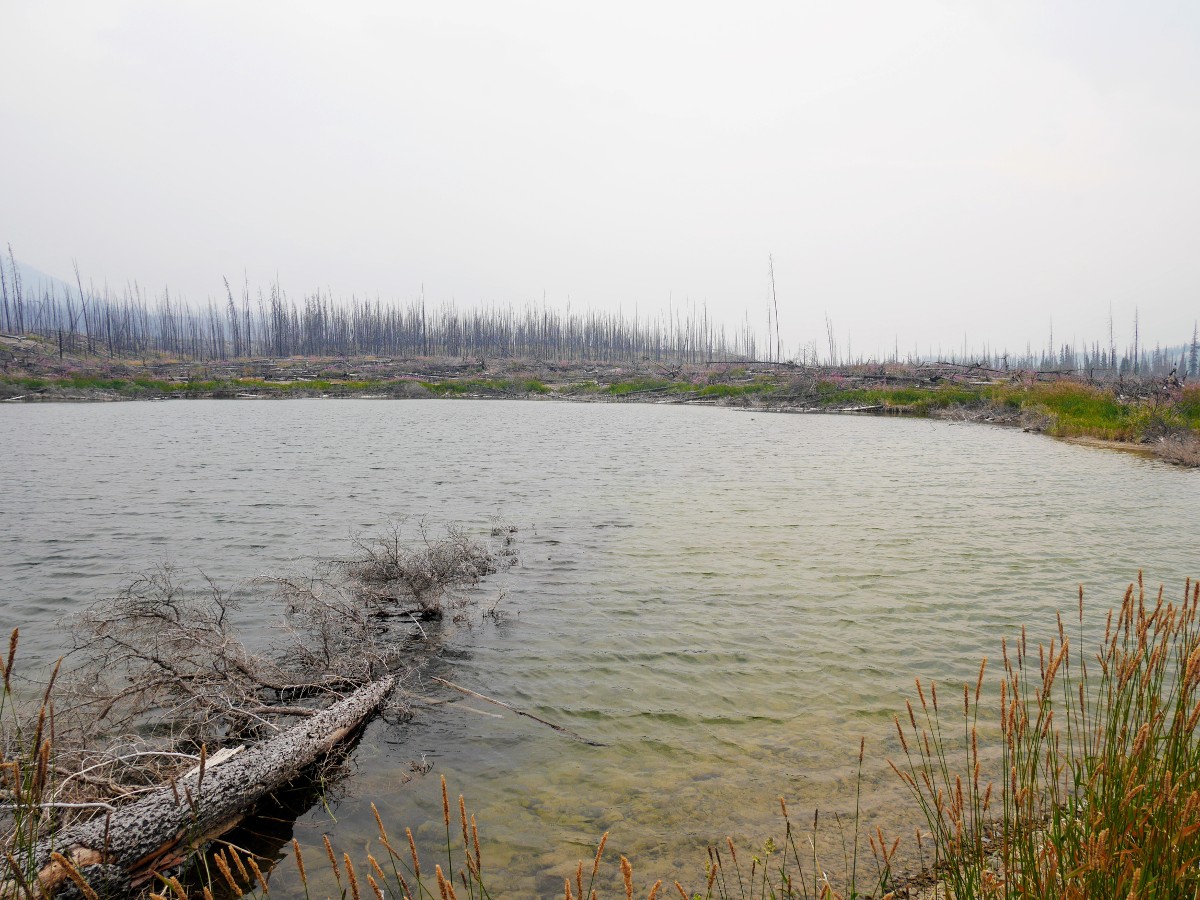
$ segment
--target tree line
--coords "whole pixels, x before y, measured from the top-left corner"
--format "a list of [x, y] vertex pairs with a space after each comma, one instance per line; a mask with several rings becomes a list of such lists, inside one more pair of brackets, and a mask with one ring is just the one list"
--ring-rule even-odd
[[118, 294], [85, 286], [78, 273], [74, 290], [59, 283], [40, 283], [33, 291], [23, 281], [10, 247], [8, 261], [0, 260], [0, 331], [42, 337], [64, 353], [84, 353], [115, 358], [146, 358], [168, 356], [191, 361], [214, 361], [252, 357], [348, 357], [372, 355], [406, 357], [519, 358], [569, 362], [637, 362], [702, 363], [755, 358], [757, 337], [747, 323], [733, 331], [714, 321], [703, 304], [690, 303], [649, 317], [591, 310], [556, 309], [531, 303], [519, 308], [507, 303], [461, 310], [453, 301], [427, 305], [423, 296], [405, 303], [363, 299], [337, 300], [322, 291], [294, 300], [277, 284], [252, 292], [247, 283], [236, 294], [226, 279], [226, 298], [196, 306], [171, 295], [168, 289], [153, 297], [135, 283]]
[[[84, 285], [77, 269], [75, 287], [56, 281], [26, 285], [9, 246], [8, 259], [0, 259], [0, 332], [37, 336], [57, 347], [59, 355], [83, 353], [115, 359], [173, 358], [201, 363], [247, 358], [391, 356], [404, 358], [529, 359], [567, 363], [707, 363], [756, 360], [760, 352], [778, 363], [787, 360], [778, 333], [776, 305], [776, 334], [761, 342], [746, 317], [736, 329], [714, 321], [704, 304], [689, 303], [647, 316], [590, 310], [558, 310], [544, 304], [498, 304], [461, 309], [453, 302], [427, 304], [423, 296], [405, 303], [353, 298], [345, 302], [319, 291], [295, 301], [276, 282], [265, 292], [245, 284], [235, 293], [226, 279], [224, 299], [195, 306], [165, 290], [153, 296], [135, 282], [119, 293]], [[1173, 346], [1144, 347], [1136, 316], [1131, 342], [1118, 349], [1110, 317], [1108, 341], [1057, 345], [1052, 335], [1045, 346], [1013, 353], [988, 347], [901, 355], [898, 345], [889, 357], [855, 355], [840, 347], [827, 317], [827, 348], [815, 342], [799, 348], [789, 361], [809, 365], [838, 366], [939, 360], [988, 368], [1052, 370], [1107, 377], [1176, 375], [1179, 379], [1200, 377], [1200, 330], [1194, 325], [1192, 338]]]

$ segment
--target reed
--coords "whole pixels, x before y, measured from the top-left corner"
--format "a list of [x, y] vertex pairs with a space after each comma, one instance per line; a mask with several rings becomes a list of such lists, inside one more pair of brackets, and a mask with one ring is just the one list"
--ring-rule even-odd
[[[14, 689], [14, 671], [19, 639], [19, 629], [12, 630], [3, 664], [3, 683], [0, 689], [0, 848], [3, 852], [0, 865], [0, 896], [7, 896], [9, 891], [37, 891], [37, 868], [33, 861], [33, 848], [54, 829], [64, 813], [68, 814], [78, 805], [61, 801], [56, 796], [54, 753], [55, 714], [51, 696], [59, 669], [56, 665], [46, 686], [36, 713], [31, 716], [24, 714], [19, 707]], [[68, 860], [63, 867], [72, 881], [82, 878]]]
[[1061, 616], [1051, 642], [1031, 650], [1025, 633], [1003, 646], [998, 698], [984, 699], [985, 662], [974, 685], [964, 685], [961, 706], [938, 705], [936, 687], [917, 684], [919, 702], [895, 721], [904, 757], [894, 768], [924, 813], [933, 837], [939, 874], [954, 897], [1195, 897], [1200, 886], [1200, 747], [1195, 730], [1200, 716], [1200, 585], [1187, 580], [1181, 599], [1168, 601], [1162, 589], [1148, 598], [1141, 574], [1109, 621], [1094, 658], [1085, 653], [1083, 589], [1079, 590], [1077, 634], [1069, 634]]
[[[820, 817], [815, 815], [810, 829], [797, 827], [789, 816], [785, 801], [781, 797], [779, 803], [784, 823], [784, 838], [780, 845], [770, 838], [743, 862], [732, 839], [726, 838], [726, 852], [715, 846], [708, 849], [701, 890], [690, 892], [676, 880], [670, 886], [685, 900], [865, 900], [886, 890], [892, 878], [891, 862], [899, 842], [886, 844], [880, 831], [869, 840], [878, 867], [866, 893], [858, 877], [857, 860], [850, 864], [849, 882], [839, 887], [824, 873], [817, 837]], [[458, 819], [455, 823], [451, 802], [443, 779], [443, 824], [447, 838], [431, 876], [428, 861], [422, 861], [410, 831], [406, 829], [408, 846], [397, 851], [379, 814], [375, 812], [380, 850], [367, 856], [366, 870], [373, 895], [398, 900], [489, 900], [493, 895], [487, 886], [476, 823], [461, 794], [458, 799]], [[598, 900], [603, 896], [641, 897], [632, 861], [620, 853], [610, 870], [603, 859], [610, 834], [602, 835], [589, 869], [581, 859], [570, 877], [563, 877], [563, 900]], [[326, 846], [328, 869], [343, 896], [357, 896], [343, 874], [355, 871], [347, 854], [339, 865], [331, 845]], [[306, 896], [316, 896], [319, 888], [311, 881], [298, 845], [294, 845], [292, 859]], [[246, 880], [237, 883], [246, 896], [267, 896], [266, 882]], [[662, 896], [664, 881], [657, 878], [644, 895], [649, 900]], [[225, 852], [236, 859], [236, 850]]]

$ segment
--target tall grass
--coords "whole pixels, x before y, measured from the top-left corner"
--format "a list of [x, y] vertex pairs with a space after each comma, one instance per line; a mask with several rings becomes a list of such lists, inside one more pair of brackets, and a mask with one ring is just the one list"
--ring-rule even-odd
[[[1003, 644], [998, 698], [983, 699], [986, 659], [974, 685], [964, 685], [961, 699], [939, 700], [936, 685], [917, 684], [918, 700], [896, 724], [904, 756], [895, 769], [923, 811], [932, 834], [942, 878], [955, 897], [1191, 897], [1200, 893], [1200, 751], [1196, 730], [1200, 715], [1200, 585], [1188, 581], [1180, 601], [1166, 600], [1162, 589], [1148, 600], [1140, 573], [1117, 611], [1109, 613], [1103, 640], [1092, 659], [1084, 650], [1083, 590], [1079, 592], [1078, 634], [1069, 634], [1060, 615], [1056, 637], [1032, 650], [1024, 631], [1014, 645]], [[999, 743], [998, 756], [987, 751], [993, 740]]]
[[1134, 420], [1136, 407], [1120, 402], [1113, 391], [1076, 383], [1059, 382], [1054, 384], [1039, 385], [1022, 390], [1020, 398], [1023, 406], [1042, 412], [1051, 419], [1050, 433], [1065, 435], [1083, 435], [1111, 440], [1130, 440], [1137, 435], [1137, 424]]
[[[699, 882], [691, 892], [681, 882], [658, 879], [639, 887], [632, 862], [626, 856], [604, 859], [609, 833], [603, 834], [591, 859], [578, 861], [574, 870], [562, 880], [563, 900], [599, 900], [614, 893], [627, 899], [678, 896], [688, 900], [858, 900], [872, 896], [859, 888], [865, 882], [875, 891], [885, 890], [891, 878], [891, 864], [898, 842], [887, 846], [879, 830], [869, 840], [875, 863], [873, 876], [863, 875], [856, 809], [854, 841], [847, 845], [843, 829], [840, 850], [849, 881], [839, 892], [825, 873], [825, 854], [839, 855], [838, 843], [819, 840], [820, 818], [815, 814], [810, 828], [799, 828], [791, 819], [783, 797], [778, 800], [785, 827], [781, 844], [769, 839], [757, 850], [740, 852], [732, 839], [708, 848]], [[397, 900], [490, 900], [501, 895], [489, 888], [478, 825], [461, 795], [452, 803], [444, 776], [441, 781], [444, 840], [436, 861], [421, 857], [411, 827], [393, 835], [372, 804], [378, 832], [357, 865], [348, 853], [338, 853], [327, 836], [314, 860], [293, 838], [291, 860], [305, 898], [335, 894], [342, 898], [393, 898]], [[257, 859], [228, 844], [214, 852], [212, 867], [193, 866], [190, 894], [189, 879], [163, 878], [161, 893], [151, 894], [152, 900], [186, 900], [198, 891], [208, 899], [214, 888], [232, 891], [234, 896], [268, 897], [271, 870], [264, 872]], [[860, 778], [865, 742], [858, 753]]]
[[[84, 807], [105, 807], [104, 803], [74, 803], [57, 800], [55, 791], [54, 710], [51, 697], [60, 666], [54, 666], [36, 715], [29, 717], [23, 714], [13, 688], [14, 667], [20, 632], [15, 628], [11, 633], [2, 672], [3, 682], [0, 691], [0, 855], [0, 896], [42, 896], [33, 848], [52, 833], [66, 813]], [[72, 878], [81, 877], [68, 861], [64, 866]]]
[[[840, 840], [827, 850], [822, 840], [819, 811], [814, 811], [811, 827], [799, 830], [790, 817], [784, 797], [778, 800], [784, 823], [784, 837], [781, 845], [768, 838], [760, 851], [750, 855], [748, 868], [739, 857], [733, 839], [726, 838], [727, 857], [723, 857], [719, 847], [709, 847], [704, 893], [688, 894], [677, 881], [674, 886], [685, 900], [766, 900], [864, 900], [887, 890], [893, 879], [892, 863], [899, 845], [898, 839], [889, 844], [880, 828], [867, 832], [874, 872], [867, 875], [860, 841], [862, 768], [866, 745], [864, 737], [859, 746], [854, 819], [848, 825], [835, 816], [835, 830]], [[845, 882], [836, 888], [827, 873], [823, 860], [828, 853], [836, 857], [840, 848]], [[846, 842], [846, 829], [853, 831], [850, 843]]]
[[1180, 398], [1176, 406], [1177, 411], [1189, 428], [1200, 429], [1200, 384], [1194, 384], [1186, 387], [1180, 392]]
[[31, 831], [30, 825], [23, 800], [33, 786], [27, 777], [30, 771], [36, 772], [36, 750], [32, 756], [26, 750], [27, 741], [21, 731], [21, 724], [15, 714], [11, 685], [11, 679], [19, 632], [15, 628], [11, 635], [8, 652], [3, 669], [3, 684], [0, 690], [0, 734], [3, 738], [0, 748], [0, 787], [7, 801], [6, 810], [11, 815], [10, 838], [7, 842], [14, 845]]

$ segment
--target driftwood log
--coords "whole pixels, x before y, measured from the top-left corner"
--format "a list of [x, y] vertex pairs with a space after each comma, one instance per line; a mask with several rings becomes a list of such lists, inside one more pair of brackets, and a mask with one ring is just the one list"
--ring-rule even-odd
[[374, 682], [286, 731], [208, 770], [186, 776], [173, 785], [98, 819], [62, 831], [37, 845], [22, 877], [0, 860], [0, 898], [26, 896], [20, 881], [37, 882], [49, 896], [70, 878], [67, 868], [51, 856], [62, 856], [79, 871], [101, 865], [107, 873], [119, 872], [132, 888], [148, 882], [158, 872], [183, 862], [189, 854], [234, 827], [259, 800], [288, 783], [327, 754], [376, 712], [396, 685], [395, 675]]

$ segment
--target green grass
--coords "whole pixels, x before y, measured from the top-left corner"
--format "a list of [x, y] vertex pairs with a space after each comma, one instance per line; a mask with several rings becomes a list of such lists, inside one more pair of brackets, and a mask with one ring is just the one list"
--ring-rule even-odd
[[436, 396], [460, 396], [470, 394], [497, 395], [545, 394], [550, 392], [548, 387], [537, 379], [463, 379], [465, 380], [427, 381], [419, 382], [425, 389]]
[[1200, 384], [1188, 386], [1182, 390], [1180, 399], [1175, 405], [1175, 409], [1186, 427], [1200, 431]]
[[0, 383], [11, 385], [27, 390], [40, 390], [45, 388], [48, 383], [46, 379], [40, 377], [26, 376], [0, 376]]
[[114, 378], [105, 378], [98, 376], [74, 375], [61, 381], [60, 385], [78, 389], [118, 390], [127, 383], [124, 379]]
[[1010, 413], [1025, 413], [1034, 419], [1048, 421], [1048, 432], [1059, 437], [1082, 436], [1129, 442], [1164, 433], [1200, 429], [1200, 386], [1188, 387], [1175, 399], [1121, 400], [1112, 389], [1065, 381], [1027, 385], [979, 385], [941, 384], [927, 388], [913, 387], [847, 388], [836, 382], [824, 380], [813, 384], [788, 386], [774, 393], [781, 399], [808, 401], [824, 408], [879, 407], [901, 410], [907, 414], [921, 416], [952, 408], [985, 411], [993, 409]]
[[270, 395], [283, 395], [307, 393], [342, 394], [369, 392], [387, 392], [398, 385], [419, 384], [436, 396], [453, 396], [471, 394], [502, 395], [549, 394], [551, 389], [538, 379], [477, 379], [417, 382], [410, 379], [343, 380], [327, 378], [298, 379], [287, 381], [270, 381], [257, 377], [223, 378], [193, 377], [185, 381], [171, 381], [143, 376], [133, 377], [115, 375], [73, 374], [41, 377], [4, 376], [0, 382], [28, 390], [102, 391], [128, 396], [156, 395], [161, 396], [254, 393]]
[[89, 374], [75, 374], [59, 376], [33, 377], [0, 377], [0, 383], [11, 384], [29, 390], [46, 390], [99, 391], [116, 393], [124, 396], [217, 395], [232, 395], [238, 393], [282, 394], [301, 393], [347, 393], [383, 390], [399, 381], [300, 379], [289, 381], [270, 381], [253, 377], [231, 378], [210, 378], [194, 377], [184, 381], [174, 381], [143, 376], [108, 376]]
[[1082, 435], [1117, 440], [1130, 440], [1136, 436], [1132, 413], [1133, 407], [1119, 402], [1111, 391], [1067, 382], [1039, 385], [1026, 390], [1021, 405], [1044, 413], [1052, 419], [1051, 433], [1065, 436]]
[[665, 391], [671, 388], [676, 383], [666, 379], [650, 377], [641, 377], [609, 384], [602, 392], [614, 396], [626, 396], [632, 394], [653, 391]]
[[933, 409], [942, 409], [958, 406], [979, 406], [992, 401], [992, 395], [989, 389], [975, 386], [941, 385], [927, 389], [915, 387], [846, 388], [832, 381], [819, 381], [808, 390], [808, 396], [820, 406], [835, 407], [877, 406], [904, 410], [913, 415], [928, 415]]
[[592, 382], [571, 385], [564, 393], [592, 393], [597, 392], [620, 397], [645, 393], [690, 394], [707, 398], [736, 398], [769, 393], [777, 387], [776, 379], [760, 378], [751, 383], [735, 384], [721, 382], [700, 384], [684, 380], [675, 380], [646, 376], [614, 382], [602, 387]]

